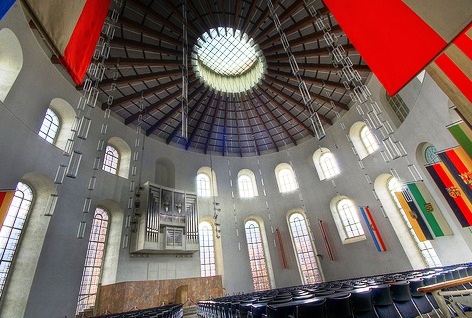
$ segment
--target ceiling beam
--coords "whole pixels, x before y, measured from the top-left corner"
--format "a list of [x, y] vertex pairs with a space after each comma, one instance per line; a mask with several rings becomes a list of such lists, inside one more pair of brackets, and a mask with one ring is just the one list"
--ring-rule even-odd
[[221, 101], [222, 100], [221, 95], [219, 95], [217, 100], [217, 104], [215, 108], [214, 115], [213, 113], [212, 121], [210, 126], [210, 130], [207, 138], [204, 150], [204, 154], [207, 154], [207, 151], [208, 147], [215, 124], [216, 117], [220, 107]]
[[[182, 24], [181, 24], [180, 28], [180, 32], [176, 33], [179, 35], [182, 35], [183, 23], [184, 18], [183, 16], [182, 9], [177, 7], [177, 6], [173, 3], [177, 1], [173, 1], [165, 0], [164, 3], [171, 11], [172, 12], [178, 16], [178, 18]], [[188, 30], [194, 34], [195, 38], [197, 38], [201, 35], [199, 30], [197, 30], [195, 26], [193, 24], [189, 23], [188, 24], [188, 19], [187, 21], [187, 26]], [[162, 3], [162, 0], [158, 1]], [[177, 2], [180, 3], [180, 2], [181, 1]]]
[[[278, 95], [285, 99], [289, 101], [295, 106], [299, 108], [304, 111], [308, 111], [304, 105], [302, 101], [298, 101], [294, 98], [281, 90], [275, 88], [269, 83], [265, 80], [263, 82], [266, 87], [270, 90], [276, 95]], [[323, 115], [322, 114], [318, 114], [319, 118], [327, 124], [332, 125], [332, 121]]]
[[[327, 56], [331, 55], [328, 49], [328, 47], [323, 47], [321, 48], [314, 49], [308, 50], [292, 51], [292, 55], [297, 59], [313, 57]], [[287, 53], [283, 52], [284, 53], [274, 54], [270, 55], [266, 57], [266, 61], [286, 61], [287, 59]], [[343, 46], [344, 50], [348, 52], [356, 51], [356, 50], [352, 44], [346, 44], [344, 45]]]
[[225, 103], [224, 109], [225, 107], [224, 118], [223, 135], [223, 141], [222, 154], [223, 158], [225, 156], [226, 144], [226, 132], [227, 118], [228, 108], [228, 104]]
[[[238, 141], [238, 144], [240, 152], [240, 157], [243, 157], [241, 143], [239, 128], [238, 116], [236, 115], [238, 114], [237, 109], [234, 103], [233, 102], [234, 108], [235, 117], [236, 123], [236, 129]], [[230, 98], [231, 100], [232, 103], [232, 98]], [[232, 96], [231, 94], [230, 97]]]
[[118, 37], [115, 37], [111, 42], [112, 47], [115, 45], [122, 46], [128, 48], [132, 48], [144, 51], [157, 53], [161, 54], [165, 54], [171, 56], [181, 56], [180, 50], [169, 48], [162, 47], [157, 45], [145, 43], [138, 41], [131, 40]]
[[248, 16], [245, 17], [244, 20], [241, 30], [241, 35], [242, 37], [243, 33], [246, 33], [246, 30], [250, 21], [251, 21], [251, 15], [255, 14], [254, 13], [255, 7], [257, 3], [257, 1], [251, 1], [251, 3], [250, 7], [248, 11]]
[[148, 36], [156, 39], [161, 40], [171, 45], [174, 45], [180, 48], [182, 47], [182, 42], [177, 39], [165, 34], [166, 33], [156, 31], [156, 30], [137, 22], [136, 22], [124, 17], [120, 17], [118, 21], [125, 29], [138, 31]]
[[[194, 12], [194, 14], [199, 21], [200, 21], [202, 25], [200, 28], [201, 36], [204, 32], [208, 31], [211, 27], [207, 25], [207, 24], [200, 13], [199, 12], [195, 5], [195, 2], [193, 1], [188, 1], [187, 4], [190, 4]], [[189, 7], [188, 10], [190, 11]]]
[[[315, 133], [307, 126], [287, 109], [273, 97], [260, 87], [259, 88], [262, 94], [266, 99], [272, 103], [274, 108], [279, 109], [285, 113], [287, 115], [300, 126], [307, 131], [310, 135], [315, 136]], [[254, 87], [254, 91], [256, 91], [257, 93], [257, 91]]]
[[110, 57], [104, 61], [106, 66], [129, 66], [127, 67], [136, 66], [182, 66], [182, 60], [158, 59], [134, 58], [114, 58]]
[[220, 93], [214, 93], [213, 91], [212, 97], [211, 95], [210, 99], [205, 106], [204, 110], [201, 115], [197, 122], [197, 124], [192, 132], [190, 137], [187, 141], [185, 148], [188, 150], [194, 137], [196, 133], [199, 129], [203, 121], [202, 119], [205, 117], [210, 106], [213, 102], [216, 95]]
[[[155, 72], [144, 74], [120, 77], [115, 80], [113, 78], [109, 78], [102, 81], [98, 84], [98, 87], [103, 88], [114, 83], [118, 84], [116, 85], [129, 83], [129, 84], [138, 82], [143, 81], [155, 80], [172, 76], [182, 75], [182, 69], [175, 69], [177, 70], [172, 70], [160, 72]], [[81, 85], [76, 88], [82, 89], [83, 85]]]
[[[262, 100], [258, 93], [254, 91], [252, 91], [260, 106], [264, 108], [265, 112], [265, 114], [268, 114], [272, 119], [273, 120], [278, 123], [279, 126], [281, 127], [285, 134], [292, 142], [296, 147], [297, 143], [293, 136], [291, 135], [285, 127], [278, 119], [268, 107]], [[254, 109], [258, 109], [251, 98], [250, 100], [253, 105]]]
[[233, 22], [233, 29], [239, 29], [238, 26], [239, 13], [241, 4], [241, 0], [236, 0], [235, 8], [235, 12]]
[[[239, 96], [240, 104], [243, 110], [247, 120], [249, 128], [250, 128], [251, 134], [254, 144], [256, 152], [256, 154], [260, 156], [260, 154], [259, 147], [258, 147], [254, 133], [253, 127], [251, 124], [246, 107], [241, 94], [239, 94]], [[274, 142], [275, 147], [277, 148], [277, 147]]]
[[[264, 10], [259, 18], [249, 32], [250, 33], [247, 33], [249, 38], [253, 38], [255, 33], [265, 21], [266, 21], [270, 14], [270, 11], [268, 7], [266, 6], [265, 10]], [[280, 0], [274, 0], [273, 3], [274, 7], [276, 7], [278, 5], [279, 1]]]
[[[279, 20], [282, 25], [288, 19], [298, 10], [303, 6], [304, 2], [305, 1], [296, 1], [296, 2], [283, 11], [280, 15], [278, 15]], [[256, 43], [262, 42], [263, 38], [270, 33], [275, 30], [275, 27], [273, 23], [271, 23], [265, 29], [258, 33], [255, 39], [254, 39]], [[273, 22], [273, 18], [272, 21]]]
[[[286, 88], [300, 95], [299, 87], [290, 83], [279, 80], [279, 79], [268, 76], [271, 82], [272, 81], [283, 88]], [[348, 110], [349, 110], [348, 106], [344, 104], [337, 101], [335, 101], [327, 97], [317, 94], [313, 93], [315, 92], [309, 92], [314, 95], [316, 99], [319, 99], [323, 101], [328, 103], [332, 103], [337, 107], [347, 111]], [[321, 116], [320, 113], [319, 116]]]
[[[344, 89], [345, 91], [345, 88], [343, 84], [339, 82], [330, 81], [328, 80], [318, 79], [314, 77], [305, 76], [301, 76], [302, 79], [309, 84], [312, 84], [316, 86], [326, 86]], [[282, 78], [286, 78], [291, 79], [297, 82], [297, 78], [290, 72], [284, 72], [276, 70], [268, 69], [267, 74], [274, 76], [281, 76]]]
[[[192, 118], [194, 114], [201, 104], [207, 97], [208, 95], [211, 91], [208, 87], [207, 89], [203, 95], [195, 104], [190, 110], [189, 115], [188, 113], [188, 118]], [[169, 144], [175, 136], [179, 130], [181, 130], [182, 123], [179, 123], [179, 124], [172, 132], [168, 137], [166, 140], [166, 144]]]
[[[177, 112], [181, 110], [182, 106], [182, 102], [181, 100], [177, 106], [173, 108], [155, 123], [148, 128], [146, 132], [146, 136], [150, 135], [164, 123], [170, 118]], [[193, 99], [200, 91], [203, 87], [202, 83], [198, 88], [194, 89], [190, 95], [188, 97], [188, 101], [193, 100]], [[195, 81], [189, 85], [189, 89], [193, 88], [198, 82], [199, 81]]]
[[[246, 96], [249, 101], [250, 107], [251, 105], [259, 120], [264, 127], [276, 150], [278, 152], [279, 150], [277, 145], [265, 122], [263, 120], [261, 116], [257, 110], [253, 102], [248, 94], [246, 92]], [[260, 155], [260, 152], [258, 148], [257, 147], [256, 139], [253, 131], [253, 135], [254, 141], [256, 145], [258, 155]], [[241, 95], [241, 101], [243, 104], [244, 106], [244, 103]], [[245, 110], [247, 116], [247, 112], [245, 108]], [[249, 123], [249, 119], [248, 117], [248, 121]], [[252, 127], [251, 125], [251, 129], [252, 131]]]
[[[333, 66], [335, 65], [329, 64], [307, 63], [297, 63], [300, 70], [306, 70], [317, 71], [321, 70], [326, 71], [337, 71], [342, 70], [338, 67]], [[291, 66], [288, 62], [288, 58], [286, 62], [268, 62], [267, 65], [268, 67], [273, 68], [286, 69], [290, 69], [291, 71]], [[370, 68], [366, 65], [353, 65], [353, 69], [357, 70], [358, 71], [366, 71], [364, 72], [370, 71]]]

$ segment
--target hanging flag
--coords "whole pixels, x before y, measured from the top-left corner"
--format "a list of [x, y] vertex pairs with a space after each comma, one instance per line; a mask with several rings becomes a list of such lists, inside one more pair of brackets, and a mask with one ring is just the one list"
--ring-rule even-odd
[[433, 198], [423, 182], [415, 182], [407, 184], [407, 185], [419, 210], [421, 211], [424, 218], [426, 220], [434, 235], [437, 237], [448, 235], [452, 235], [453, 233], [447, 222]]
[[451, 208], [462, 227], [472, 226], [472, 202], [463, 194], [459, 185], [448, 170], [444, 163], [440, 162], [435, 164], [426, 166], [426, 168]]
[[378, 252], [382, 252], [386, 251], [386, 248], [382, 238], [379, 232], [375, 222], [372, 216], [368, 206], [364, 206], [366, 207], [360, 207], [360, 210], [362, 214], [364, 219], [369, 227], [369, 231], [371, 235]]
[[91, 60], [105, 20], [111, 0], [80, 0], [68, 1], [46, 0], [23, 0], [29, 10], [44, 31], [54, 47], [58, 54], [60, 54], [59, 59], [69, 73], [76, 84], [81, 84]]
[[451, 125], [447, 127], [449, 131], [453, 136], [456, 140], [468, 154], [471, 159], [472, 157], [472, 130], [468, 124], [462, 121], [461, 122]]
[[437, 152], [438, 156], [441, 160], [459, 186], [463, 194], [472, 202], [472, 160], [464, 150], [461, 146], [456, 148], [451, 149], [441, 152]]
[[472, 20], [472, 7], [469, 0], [430, 0], [426, 1], [408, 0], [391, 0], [387, 1], [369, 0], [323, 0], [325, 4], [329, 9], [349, 39], [391, 96], [395, 94], [405, 85], [425, 68]]
[[[451, 100], [457, 108], [469, 122], [472, 122], [472, 31], [472, 22], [447, 48], [444, 52], [435, 59], [426, 69], [428, 73]], [[472, 3], [468, 5], [472, 8]]]
[[1, 224], [2, 226], [6, 216], [15, 193], [15, 189], [10, 191], [1, 191], [0, 194], [0, 226]]
[[0, 20], [1, 20], [11, 7], [15, 2], [15, 0], [0, 0]]
[[405, 215], [410, 223], [413, 230], [418, 238], [420, 242], [434, 239], [431, 233], [419, 211], [412, 199], [411, 195], [407, 189], [405, 189], [404, 192], [394, 192], [400, 204], [403, 209]]

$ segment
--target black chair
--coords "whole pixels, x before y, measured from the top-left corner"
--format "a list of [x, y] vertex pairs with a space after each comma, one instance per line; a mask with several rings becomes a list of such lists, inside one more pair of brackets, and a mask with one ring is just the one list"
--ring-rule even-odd
[[331, 296], [328, 296], [326, 302], [326, 316], [329, 318], [353, 318], [353, 314], [350, 300], [351, 294], [349, 293], [338, 293]]
[[402, 282], [397, 282], [390, 284], [390, 290], [394, 304], [400, 313], [403, 318], [412, 318], [416, 317], [421, 314], [420, 312], [413, 302], [408, 281], [400, 281]]
[[417, 279], [410, 280], [410, 285], [409, 285], [412, 298], [412, 299], [420, 313], [423, 314], [427, 314], [432, 312], [434, 311], [439, 317], [439, 311], [438, 313], [437, 308], [434, 308], [432, 304], [427, 297], [427, 295], [418, 291], [418, 288], [423, 287], [425, 286], [424, 279], [422, 278], [415, 278]]
[[371, 288], [358, 288], [360, 289], [355, 289], [351, 291], [351, 300], [354, 318], [377, 318], [377, 314], [375, 313], [372, 301], [372, 295]]
[[394, 306], [390, 291], [390, 284], [381, 284], [383, 285], [372, 286], [372, 301], [376, 312], [379, 318], [402, 318], [398, 311], [396, 307]]
[[312, 298], [302, 302], [297, 306], [296, 311], [296, 316], [294, 317], [301, 318], [326, 318], [326, 298]]

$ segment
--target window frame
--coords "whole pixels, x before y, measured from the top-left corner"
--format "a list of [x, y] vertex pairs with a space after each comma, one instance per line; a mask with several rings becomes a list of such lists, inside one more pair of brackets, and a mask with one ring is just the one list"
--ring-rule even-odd
[[[354, 202], [345, 196], [336, 196], [331, 200], [330, 207], [336, 227], [340, 237], [342, 244], [349, 244], [361, 241], [366, 240], [366, 235], [357, 211]], [[348, 228], [355, 227], [359, 234], [357, 235], [350, 235], [351, 231]], [[345, 202], [349, 209], [347, 212], [344, 207], [341, 210], [340, 205]], [[346, 215], [348, 211], [350, 215]]]
[[251, 273], [253, 280], [254, 291], [261, 291], [271, 289], [271, 279], [268, 259], [266, 249], [265, 251], [263, 232], [260, 224], [257, 220], [250, 218], [245, 221], [244, 225], [250, 265]]
[[51, 144], [55, 145], [61, 128], [61, 121], [57, 113], [52, 109], [48, 108], [44, 117], [42, 124], [38, 133], [39, 136]]
[[215, 244], [214, 227], [210, 222], [206, 221], [202, 221], [199, 225], [199, 233], [200, 255], [200, 261], [201, 277], [208, 277], [216, 275], [216, 261]]
[[362, 144], [368, 155], [369, 155], [377, 151], [380, 147], [378, 142], [374, 134], [370, 128], [365, 124], [364, 125], [360, 131], [360, 139]]
[[[112, 174], [114, 175], [118, 175], [119, 170], [120, 166], [120, 154], [117, 148], [109, 144], [106, 147], [103, 159], [102, 170]], [[109, 153], [111, 152], [112, 154]]]
[[324, 179], [328, 179], [328, 180], [333, 178], [340, 174], [340, 170], [335, 157], [333, 153], [331, 151], [325, 153], [321, 155], [319, 159], [320, 167], [324, 177]]
[[209, 176], [205, 173], [199, 173], [196, 178], [197, 186], [197, 196], [202, 197], [207, 197], [205, 198], [211, 197], [211, 180]]
[[281, 163], [276, 167], [275, 172], [277, 182], [280, 193], [288, 193], [296, 191], [299, 187], [296, 176], [291, 165], [286, 163]]

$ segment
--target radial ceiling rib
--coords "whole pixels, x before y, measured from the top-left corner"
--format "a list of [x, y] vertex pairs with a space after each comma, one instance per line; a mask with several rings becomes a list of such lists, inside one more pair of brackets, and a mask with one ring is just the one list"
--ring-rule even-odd
[[105, 60], [105, 65], [110, 66], [126, 67], [135, 66], [182, 66], [182, 60], [160, 59], [134, 58], [127, 58], [111, 57]]
[[[252, 107], [260, 122], [264, 127], [267, 134], [271, 140], [277, 152], [279, 151], [278, 147], [275, 141], [266, 124], [263, 120], [261, 116], [257, 110], [252, 100], [251, 101], [251, 97], [249, 94], [245, 94], [245, 95], [249, 102], [250, 106], [252, 106]], [[254, 141], [257, 147], [256, 138], [254, 138]], [[241, 97], [241, 101], [243, 104], [244, 106], [244, 102], [242, 99], [242, 95]], [[259, 148], [258, 150], [257, 148], [258, 153], [259, 155], [260, 153]], [[246, 108], [245, 111], [247, 114]]]
[[[278, 95], [289, 101], [295, 106], [303, 111], [307, 111], [303, 105], [303, 102], [297, 100], [291, 96], [287, 94], [281, 90], [276, 88], [265, 80], [263, 80], [263, 84], [276, 95]], [[324, 122], [327, 124], [332, 125], [332, 121], [323, 115], [322, 114], [318, 114], [319, 118]]]
[[[266, 7], [259, 18], [256, 22], [254, 26], [253, 26], [248, 34], [249, 37], [252, 38], [254, 37], [255, 33], [260, 27], [268, 18], [270, 14], [270, 11], [268, 7], [266, 5]], [[276, 7], [278, 5], [279, 1], [280, 0], [274, 0], [273, 3], [274, 7]]]
[[[318, 86], [327, 86], [336, 88], [340, 88], [345, 90], [345, 86], [341, 83], [327, 80], [320, 79], [316, 79], [311, 77], [305, 76], [301, 76], [302, 79], [308, 84], [312, 84]], [[268, 69], [267, 74], [274, 76], [280, 76], [283, 78], [287, 78], [296, 81], [298, 80], [297, 77], [292, 74], [293, 73], [278, 71], [279, 70]]]
[[[183, 19], [182, 8], [177, 7], [173, 2], [176, 2], [167, 0], [164, 1], [160, 0], [160, 2], [163, 2], [165, 6], [167, 6], [171, 11], [172, 13], [177, 15], [179, 22], [183, 23], [184, 17]], [[201, 35], [199, 30], [197, 30], [193, 24], [189, 23], [187, 23], [187, 27], [190, 32], [194, 34], [195, 37], [199, 37]], [[180, 32], [176, 34], [182, 35], [182, 30], [180, 27]], [[192, 0], [190, 0], [191, 3]]]
[[[164, 123], [176, 113], [182, 109], [182, 101], [180, 101], [178, 105], [171, 110], [171, 111], [167, 113], [154, 124], [149, 127], [146, 132], [146, 136], [150, 135]], [[195, 98], [197, 94], [201, 91], [204, 86], [202, 83], [198, 88], [194, 89], [190, 95], [188, 95], [188, 100], [191, 101]], [[199, 81], [196, 80], [188, 86], [190, 91]], [[208, 87], [206, 91], [208, 92]]]
[[[285, 82], [273, 77], [269, 76], [267, 77], [276, 84], [284, 88], [286, 88], [298, 94], [300, 94], [300, 92], [298, 86]], [[332, 99], [321, 95], [310, 92], [311, 93], [315, 96], [315, 98], [319, 99], [325, 102], [334, 104], [335, 106], [344, 110], [349, 110], [348, 106]]]
[[[294, 145], [298, 145], [295, 139], [288, 131], [285, 127], [278, 119], [268, 107], [262, 100], [258, 93], [254, 91], [253, 91], [249, 94], [248, 92], [248, 95], [252, 97], [253, 94], [256, 99], [257, 99], [259, 105], [264, 108], [265, 112], [265, 114], [268, 114], [272, 119], [274, 121], [278, 124], [279, 127], [281, 127], [287, 137], [291, 140]], [[252, 98], [248, 98], [253, 105], [254, 109], [258, 110]]]
[[150, 88], [128, 95], [126, 95], [120, 98], [114, 100], [114, 101], [110, 106], [111, 109], [115, 108], [115, 107], [126, 103], [130, 101], [142, 98], [164, 91], [164, 90], [169, 88], [174, 87], [181, 83], [182, 79], [177, 79], [177, 80], [166, 82], [168, 83], [161, 84], [154, 87]]
[[222, 152], [222, 156], [225, 156], [225, 151], [227, 146], [226, 144], [227, 130], [226, 132], [227, 122], [228, 106], [226, 103], [224, 106], [224, 111], [223, 136], [223, 143]]
[[148, 36], [156, 39], [161, 40], [171, 45], [174, 45], [178, 47], [182, 47], [182, 42], [177, 39], [167, 35], [165, 33], [156, 31], [156, 30], [144, 25], [124, 17], [120, 17], [118, 21], [125, 29], [129, 29], [131, 30], [138, 31]]
[[180, 76], [182, 72], [179, 68], [174, 70], [165, 71], [159, 72], [155, 72], [143, 74], [128, 76], [119, 77], [115, 80], [112, 78], [106, 79], [99, 83], [100, 88], [106, 87], [112, 84], [112, 83], [116, 83], [117, 85], [121, 84], [130, 83], [134, 83], [142, 81], [156, 80], [172, 76]]
[[[273, 97], [269, 94], [263, 89], [259, 88], [263, 96], [272, 103], [273, 107], [279, 109], [285, 113], [287, 115], [301, 127], [309, 133], [310, 135], [315, 136], [314, 132], [299, 119], [295, 116], [287, 109]], [[256, 88], [253, 90], [257, 92]]]
[[[292, 51], [293, 56], [298, 59], [303, 58], [315, 57], [324, 56], [329, 56], [330, 54], [328, 47], [324, 47], [315, 49], [308, 50]], [[284, 51], [283, 53], [275, 54], [270, 55], [266, 57], [266, 61], [286, 61], [287, 59], [287, 55]], [[343, 45], [344, 50], [348, 52], [355, 51], [357, 51], [356, 50], [352, 44], [347, 44]]]
[[204, 110], [201, 115], [197, 122], [197, 124], [192, 132], [190, 137], [188, 139], [185, 148], [186, 146], [186, 150], [188, 150], [194, 137], [196, 133], [200, 128], [201, 123], [202, 125], [203, 120], [207, 114], [208, 111], [211, 104], [213, 104], [213, 103], [215, 96], [220, 93], [214, 93], [213, 91], [213, 93], [210, 98], [210, 99], [205, 106]]
[[[297, 11], [303, 6], [304, 2], [305, 1], [296, 1], [295, 4], [294, 4], [290, 6], [286, 9], [278, 16], [279, 20], [282, 25], [288, 19]], [[270, 23], [265, 29], [258, 33], [254, 40], [257, 42], [262, 42], [262, 39], [274, 30], [275, 28], [273, 23]]]
[[144, 51], [156, 53], [163, 54], [171, 56], [181, 56], [182, 54], [180, 50], [176, 50], [171, 48], [167, 48], [160, 46], [152, 44], [145, 43], [138, 41], [131, 40], [118, 37], [115, 37], [111, 42], [112, 47], [115, 45], [123, 46], [123, 47], [136, 49]]
[[[241, 107], [243, 110], [251, 132], [251, 138], [254, 143], [254, 145], [257, 155], [260, 155], [259, 147], [258, 147], [255, 136], [254, 132], [253, 125], [251, 125], [250, 119], [247, 112], [243, 98], [241, 94], [239, 94], [239, 99]], [[276, 144], [275, 146], [277, 147]]]
[[241, 0], [236, 0], [235, 9], [234, 17], [233, 22], [234, 29], [237, 29], [238, 27], [239, 11], [240, 13]]
[[[240, 133], [239, 128], [238, 114], [236, 106], [234, 106], [234, 112], [235, 116], [236, 128], [238, 143], [239, 150], [241, 158], [242, 156], [243, 158], [241, 143]], [[232, 102], [232, 99], [230, 94], [230, 102]], [[232, 104], [234, 105], [234, 103]]]
[[[325, 64], [305, 63], [298, 63], [298, 66], [300, 70], [320, 71], [320, 70], [327, 71], [337, 71], [341, 69], [331, 64]], [[291, 71], [291, 66], [288, 62], [288, 58], [286, 62], [268, 62], [268, 67], [273, 68], [290, 69]], [[370, 68], [366, 65], [353, 65], [353, 69], [357, 70], [358, 71], [370, 71]]]
[[138, 119], [140, 114], [141, 115], [149, 114], [153, 111], [162, 107], [167, 103], [171, 101], [176, 99], [177, 97], [181, 95], [181, 92], [177, 90], [176, 92], [172, 93], [161, 99], [157, 102], [147, 107], [141, 112], [137, 112], [125, 119], [125, 125], [128, 125]]
[[254, 13], [254, 12], [256, 5], [257, 1], [251, 1], [251, 4], [247, 14], [248, 14], [244, 19], [244, 21], [242, 26], [240, 30], [241, 30], [241, 36], [245, 33], [249, 23], [251, 21], [250, 18]]
[[210, 127], [210, 130], [207, 137], [204, 150], [204, 153], [207, 154], [207, 151], [209, 143], [211, 139], [211, 135], [212, 135], [215, 124], [215, 121], [220, 107], [221, 101], [221, 99], [219, 95], [217, 101], [217, 102], [213, 115]]

